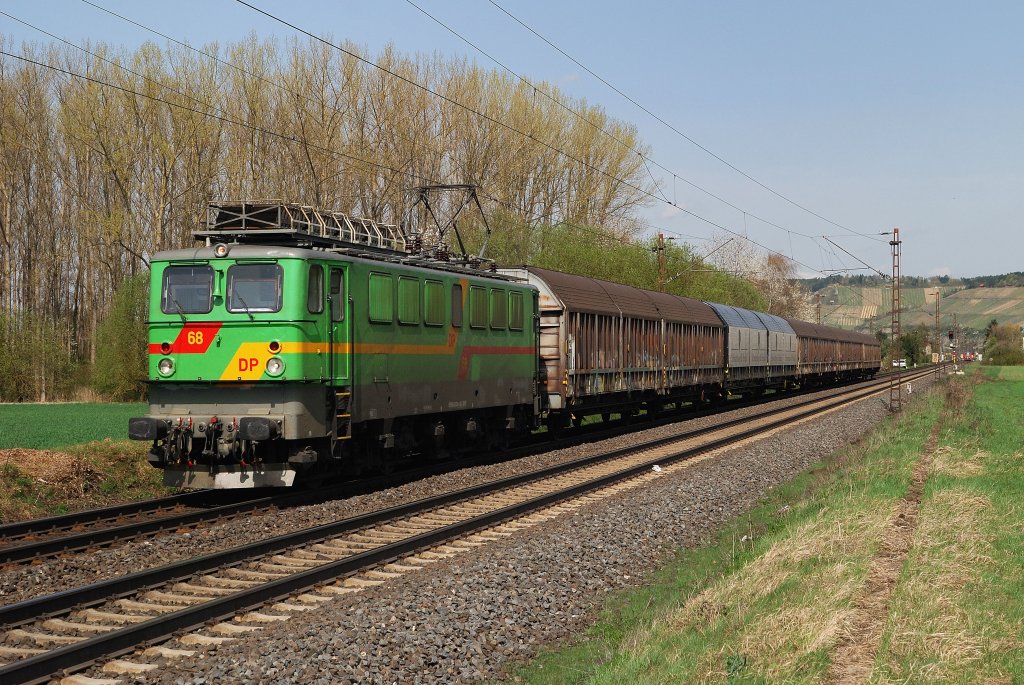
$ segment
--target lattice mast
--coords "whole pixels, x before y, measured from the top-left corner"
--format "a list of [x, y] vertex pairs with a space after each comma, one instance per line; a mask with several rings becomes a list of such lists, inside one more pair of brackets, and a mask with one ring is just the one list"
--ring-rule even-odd
[[[901, 244], [898, 226], [893, 231], [893, 238], [890, 242], [892, 249], [892, 294], [891, 311], [892, 321], [891, 325], [893, 360], [899, 360], [901, 352], [901, 340], [900, 317], [901, 307], [900, 274]], [[901, 411], [902, 405], [902, 369], [897, 361], [894, 372], [890, 377], [890, 411], [895, 412]]]
[[941, 289], [937, 286], [935, 293], [936, 298], [935, 305], [935, 335], [937, 358], [935, 366], [935, 375], [938, 375], [939, 370], [942, 366], [943, 359], [942, 346], [942, 340], [940, 331], [941, 327], [940, 309], [941, 293]]

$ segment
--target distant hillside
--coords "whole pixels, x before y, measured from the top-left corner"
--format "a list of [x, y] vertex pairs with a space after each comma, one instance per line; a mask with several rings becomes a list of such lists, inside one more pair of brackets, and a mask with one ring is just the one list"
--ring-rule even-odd
[[[940, 308], [941, 328], [952, 327], [954, 313], [961, 328], [983, 330], [994, 318], [1000, 323], [1024, 324], [1024, 287], [979, 287], [967, 288], [951, 284], [946, 286], [918, 287], [901, 287], [903, 310], [901, 323], [904, 328], [922, 324], [930, 328], [934, 327], [935, 291], [941, 292]], [[817, 294], [821, 294], [821, 314], [823, 323], [843, 328], [862, 331], [888, 330], [891, 320], [891, 292], [888, 286], [857, 286], [833, 282], [810, 296], [813, 303]]]
[[957, 314], [960, 325], [976, 329], [984, 329], [992, 319], [996, 319], [999, 323], [1008, 324], [1024, 325], [1024, 287], [983, 287], [962, 290], [941, 302], [944, 320], [947, 312]]

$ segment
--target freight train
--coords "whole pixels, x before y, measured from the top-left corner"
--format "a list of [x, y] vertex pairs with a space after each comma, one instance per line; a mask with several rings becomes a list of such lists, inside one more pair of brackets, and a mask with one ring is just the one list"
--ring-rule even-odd
[[226, 488], [293, 486], [298, 480], [355, 468], [377, 468], [418, 455], [502, 445], [543, 425], [557, 431], [588, 416], [660, 411], [691, 403], [717, 402], [729, 395], [840, 383], [873, 376], [880, 368], [880, 345], [874, 337], [767, 314], [539, 268], [481, 269], [477, 264], [425, 258], [410, 251], [398, 228], [298, 205], [275, 202], [211, 203], [205, 228], [194, 233], [201, 247], [157, 253], [152, 260], [149, 329], [149, 414], [129, 420], [129, 438], [151, 442], [148, 459], [172, 486]]

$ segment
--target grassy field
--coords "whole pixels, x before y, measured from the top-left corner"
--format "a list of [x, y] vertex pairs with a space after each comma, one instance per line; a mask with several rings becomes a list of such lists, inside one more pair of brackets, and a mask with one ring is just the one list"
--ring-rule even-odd
[[130, 417], [145, 414], [149, 406], [139, 403], [129, 404], [107, 403], [62, 403], [58, 404], [0, 404], [0, 449], [15, 448], [50, 449], [105, 439], [122, 440], [127, 438], [127, 422]]
[[147, 408], [144, 404], [0, 404], [0, 522], [43, 516], [167, 494], [168, 490], [161, 485], [161, 472], [149, 466], [145, 458], [149, 444], [127, 440], [127, 421], [130, 416], [144, 414]]
[[[897, 420], [887, 420], [872, 437], [835, 455], [768, 497], [754, 512], [728, 525], [711, 545], [681, 552], [675, 562], [660, 572], [650, 587], [612, 599], [591, 631], [575, 644], [545, 654], [515, 676], [516, 683], [815, 683], [836, 681], [839, 648], [865, 613], [877, 612], [876, 640], [867, 644], [864, 683], [1024, 683], [1024, 509], [1019, 503], [1024, 487], [1024, 369], [972, 369], [971, 375], [952, 379], [942, 390], [916, 397]], [[926, 478], [902, 557], [896, 557], [888, 603], [872, 605], [864, 588], [887, 558], [911, 482], [911, 473], [936, 425], [939, 445], [922, 464]]]

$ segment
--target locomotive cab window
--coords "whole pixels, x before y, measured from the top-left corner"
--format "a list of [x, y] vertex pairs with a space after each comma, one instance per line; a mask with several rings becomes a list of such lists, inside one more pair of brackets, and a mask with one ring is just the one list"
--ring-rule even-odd
[[228, 268], [227, 283], [227, 308], [229, 312], [251, 313], [256, 312], [280, 312], [282, 301], [282, 268], [276, 264], [236, 264]]
[[212, 308], [212, 300], [214, 271], [212, 267], [207, 265], [197, 265], [195, 266], [170, 266], [164, 270], [162, 292], [162, 312], [169, 314], [184, 314], [209, 313]]
[[311, 265], [309, 272], [307, 299], [307, 308], [310, 313], [315, 314], [323, 312], [323, 267], [320, 265]]

